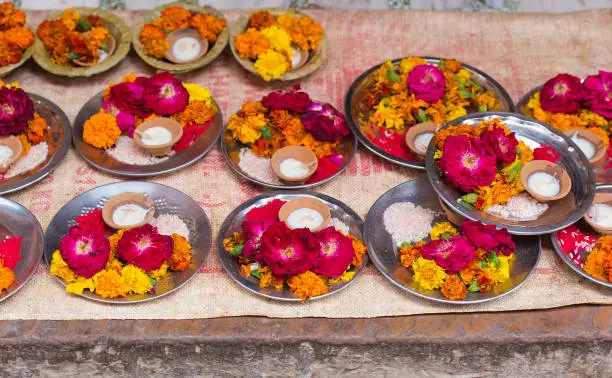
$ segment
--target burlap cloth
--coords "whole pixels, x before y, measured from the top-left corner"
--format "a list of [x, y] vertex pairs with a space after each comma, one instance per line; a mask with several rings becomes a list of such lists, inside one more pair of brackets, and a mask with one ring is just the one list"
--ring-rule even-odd
[[[360, 73], [383, 60], [411, 55], [423, 55], [455, 58], [482, 69], [501, 83], [516, 101], [524, 93], [560, 71], [582, 76], [594, 73], [599, 69], [612, 70], [612, 9], [558, 15], [430, 12], [424, 11], [309, 11], [326, 29], [330, 45], [328, 61], [319, 71], [302, 81], [302, 85], [313, 97], [329, 101], [341, 109], [349, 86]], [[41, 264], [34, 278], [18, 293], [0, 305], [0, 319], [169, 319], [253, 315], [276, 317], [369, 317], [462, 311], [501, 311], [546, 308], [583, 303], [612, 303], [612, 291], [580, 278], [557, 258], [551, 249], [548, 237], [544, 237], [544, 249], [537, 269], [520, 290], [499, 300], [472, 306], [438, 305], [415, 297], [396, 288], [371, 266], [347, 289], [331, 297], [302, 304], [283, 304], [261, 299], [241, 288], [226, 276], [214, 246], [199, 276], [174, 294], [146, 304], [114, 306], [98, 304], [68, 294], [47, 274], [47, 265]], [[191, 167], [153, 180], [178, 188], [198, 201], [211, 219], [215, 236], [225, 217], [233, 208], [263, 190], [240, 179], [227, 167], [219, 151], [217, 148]], [[25, 89], [55, 101], [73, 121], [82, 104], [108, 84], [131, 72], [149, 75], [154, 72], [132, 53], [119, 66], [109, 72], [87, 79], [68, 79], [47, 74], [31, 61], [5, 80], [18, 80]], [[24, 205], [34, 213], [45, 228], [60, 207], [81, 192], [119, 179], [99, 172], [89, 166], [72, 150], [52, 175], [40, 183], [8, 197]], [[419, 171], [393, 166], [361, 148], [358, 156], [342, 176], [317, 190], [342, 200], [363, 216], [378, 197], [395, 185], [425, 175]], [[241, 68], [227, 50], [215, 63], [198, 71], [184, 75], [182, 79], [205, 85], [217, 100], [225, 117], [237, 111], [244, 101], [257, 99], [277, 86], [263, 83]], [[119, 12], [129, 25], [134, 25], [141, 12]], [[38, 25], [46, 12], [28, 12], [29, 24]], [[231, 23], [241, 13], [229, 10], [225, 15]]]

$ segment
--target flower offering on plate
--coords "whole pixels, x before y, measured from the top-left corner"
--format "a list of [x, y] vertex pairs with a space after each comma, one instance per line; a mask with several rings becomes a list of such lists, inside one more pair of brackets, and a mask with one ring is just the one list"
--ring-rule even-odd
[[140, 182], [123, 182], [99, 187], [77, 197], [62, 208], [52, 221], [47, 232], [46, 258], [52, 275], [58, 277], [65, 286], [66, 292], [97, 300], [120, 303], [147, 300], [169, 293], [182, 285], [196, 274], [207, 255], [211, 240], [208, 220], [200, 207], [193, 200], [177, 190], [157, 184]]
[[578, 77], [564, 73], [556, 76], [547, 81], [544, 85], [533, 90], [520, 100], [518, 108], [521, 113], [535, 118], [567, 134], [591, 162], [595, 170], [598, 181], [612, 181], [612, 176], [609, 172], [612, 165], [610, 143], [610, 128], [612, 120], [612, 72], [602, 71], [595, 75], [587, 76], [583, 81]]
[[310, 74], [322, 64], [327, 55], [327, 42], [324, 30], [321, 25], [309, 16], [300, 12], [277, 8], [266, 8], [251, 13], [249, 17], [241, 17], [232, 27], [232, 38], [230, 44], [233, 54], [242, 66], [267, 81], [274, 80], [294, 80]]
[[424, 154], [432, 134], [430, 129], [414, 137], [420, 139], [416, 150], [411, 150], [407, 141], [407, 132], [416, 126], [425, 123], [440, 125], [474, 112], [499, 110], [513, 111], [514, 107], [510, 97], [500, 85], [481, 71], [453, 59], [409, 57], [383, 63], [368, 70], [353, 83], [346, 98], [345, 111], [353, 130], [365, 146], [377, 154], [395, 163], [424, 170]]
[[[259, 101], [244, 102], [240, 111], [230, 117], [222, 142], [222, 149], [231, 167], [245, 178], [262, 185], [275, 188], [302, 188], [319, 184], [332, 179], [348, 166], [356, 151], [356, 141], [349, 129], [344, 116], [330, 104], [312, 100], [308, 94], [296, 86], [287, 92], [279, 91], [269, 93]], [[300, 146], [305, 153], [285, 151], [288, 146]], [[282, 155], [278, 169], [274, 169], [274, 163]], [[297, 178], [297, 182], [290, 179]]]
[[17, 190], [44, 177], [63, 156], [69, 147], [70, 125], [64, 114], [56, 106], [37, 96], [29, 94], [19, 87], [18, 83], [6, 84], [0, 81], [0, 193], [6, 193]]
[[523, 119], [508, 113], [481, 113], [462, 118], [442, 128], [435, 133], [427, 153], [427, 169], [432, 184], [441, 197], [453, 210], [470, 219], [494, 223], [509, 228], [511, 233], [538, 233], [538, 225], [543, 230], [558, 229], [574, 222], [585, 212], [593, 198], [594, 177], [585, 157], [570, 144], [567, 137], [527, 118]]
[[33, 54], [34, 34], [26, 25], [26, 15], [24, 11], [13, 7], [13, 2], [4, 2], [0, 4], [0, 50], [3, 52], [0, 55], [0, 76], [6, 75], [14, 69], [26, 61]]
[[539, 237], [510, 235], [507, 229], [465, 219], [459, 224], [452, 224], [435, 196], [431, 195], [432, 188], [425, 179], [408, 181], [392, 189], [379, 198], [368, 213], [364, 228], [366, 244], [370, 255], [377, 268], [396, 285], [405, 290], [431, 300], [450, 303], [477, 303], [500, 297], [519, 287], [537, 264], [540, 252]]
[[324, 195], [304, 192], [295, 194], [270, 193], [251, 199], [232, 212], [222, 226], [219, 236], [219, 253], [225, 268], [229, 275], [242, 286], [253, 292], [270, 298], [291, 301], [303, 301], [333, 293], [343, 288], [355, 279], [367, 262], [366, 249], [361, 239], [361, 221], [355, 213], [340, 202]]
[[65, 76], [90, 76], [108, 70], [126, 56], [129, 51], [131, 35], [128, 27], [120, 18], [109, 12], [94, 8], [76, 7], [67, 9], [62, 12], [56, 12], [38, 26], [36, 36], [34, 59], [43, 68], [52, 73]]
[[0, 302], [12, 295], [28, 281], [34, 273], [43, 253], [43, 234], [41, 226], [34, 215], [21, 205], [0, 197], [0, 244]]
[[201, 67], [211, 62], [220, 54], [228, 42], [229, 34], [226, 20], [220, 12], [210, 6], [200, 6], [184, 2], [174, 2], [159, 7], [146, 15], [136, 28], [137, 32], [134, 35], [134, 44], [136, 52], [150, 65], [160, 70], [177, 73], [190, 71]]
[[551, 237], [555, 250], [565, 263], [576, 272], [594, 282], [605, 286], [612, 287], [612, 185], [599, 185], [596, 190], [595, 199], [584, 218], [576, 223], [554, 233]]
[[75, 141], [78, 151], [91, 163], [107, 172], [125, 175], [143, 176], [163, 173], [178, 169], [194, 162], [205, 154], [214, 144], [219, 134], [222, 121], [220, 112], [209, 91], [204, 87], [191, 83], [183, 83], [171, 74], [163, 71], [150, 78], [137, 76], [133, 74], [125, 76], [120, 83], [113, 84], [89, 101], [77, 116], [75, 132]]

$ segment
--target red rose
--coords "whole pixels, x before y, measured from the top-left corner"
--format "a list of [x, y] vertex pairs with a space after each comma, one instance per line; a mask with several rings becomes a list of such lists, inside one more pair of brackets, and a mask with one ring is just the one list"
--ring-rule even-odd
[[110, 100], [122, 111], [129, 112], [141, 118], [145, 118], [151, 115], [153, 112], [150, 106], [145, 102], [145, 86], [147, 85], [148, 79], [139, 76], [134, 83], [125, 82], [117, 84], [111, 87], [110, 92]]
[[312, 103], [312, 101], [306, 92], [299, 91], [300, 85], [295, 85], [290, 92], [280, 91], [272, 92], [263, 98], [261, 102], [266, 107], [271, 110], [286, 110], [301, 113], [306, 112]]

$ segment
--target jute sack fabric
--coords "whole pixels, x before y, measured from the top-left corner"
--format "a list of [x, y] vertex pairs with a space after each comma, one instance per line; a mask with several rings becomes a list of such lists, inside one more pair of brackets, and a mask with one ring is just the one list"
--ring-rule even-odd
[[[413, 55], [423, 55], [455, 58], [482, 69], [501, 83], [516, 101], [522, 94], [559, 72], [567, 72], [580, 76], [594, 73], [599, 69], [612, 70], [612, 35], [608, 33], [612, 18], [612, 9], [556, 15], [395, 11], [318, 11], [307, 11], [325, 27], [329, 40], [329, 59], [321, 69], [300, 83], [315, 98], [329, 101], [341, 109], [348, 87], [360, 73], [384, 59]], [[48, 269], [43, 263], [27, 286], [0, 306], [0, 319], [178, 319], [249, 315], [277, 317], [369, 317], [450, 312], [527, 310], [583, 303], [612, 304], [612, 292], [580, 278], [555, 257], [547, 237], [544, 237], [544, 249], [537, 269], [520, 290], [500, 300], [474, 306], [437, 305], [402, 292], [380, 275], [372, 265], [350, 288], [328, 298], [295, 305], [282, 304], [258, 298], [242, 289], [227, 277], [214, 249], [197, 278], [173, 295], [146, 304], [114, 306], [98, 304], [67, 294], [48, 274]], [[188, 169], [151, 180], [175, 187], [193, 197], [207, 212], [216, 235], [224, 218], [233, 208], [263, 190], [240, 179], [228, 169], [219, 151], [215, 150]], [[79, 109], [91, 96], [130, 72], [149, 75], [154, 72], [132, 52], [125, 61], [106, 73], [90, 78], [67, 79], [49, 74], [30, 62], [4, 80], [19, 82], [22, 87], [55, 101], [73, 121]], [[45, 228], [62, 205], [84, 191], [120, 179], [97, 172], [71, 151], [51, 176], [40, 183], [8, 197], [23, 204], [35, 214]], [[363, 216], [378, 197], [397, 184], [423, 176], [419, 171], [393, 166], [362, 148], [350, 167], [341, 177], [317, 190], [342, 200]], [[283, 84], [266, 84], [238, 65], [227, 49], [217, 61], [203, 69], [180, 76], [184, 81], [200, 83], [210, 89], [226, 118], [238, 110], [245, 100], [256, 100]], [[130, 26], [135, 25], [142, 12], [118, 12]], [[29, 23], [36, 26], [48, 12], [28, 12]], [[229, 11], [224, 14], [231, 23], [243, 12]]]

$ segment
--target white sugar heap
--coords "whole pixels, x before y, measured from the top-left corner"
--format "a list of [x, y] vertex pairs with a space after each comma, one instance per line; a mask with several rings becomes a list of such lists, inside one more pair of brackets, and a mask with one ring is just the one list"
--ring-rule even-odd
[[432, 228], [432, 223], [436, 215], [435, 211], [418, 206], [411, 202], [399, 202], [393, 204], [386, 209], [383, 214], [383, 220], [385, 229], [391, 236], [395, 245], [399, 246], [403, 243], [415, 243], [427, 237]]

